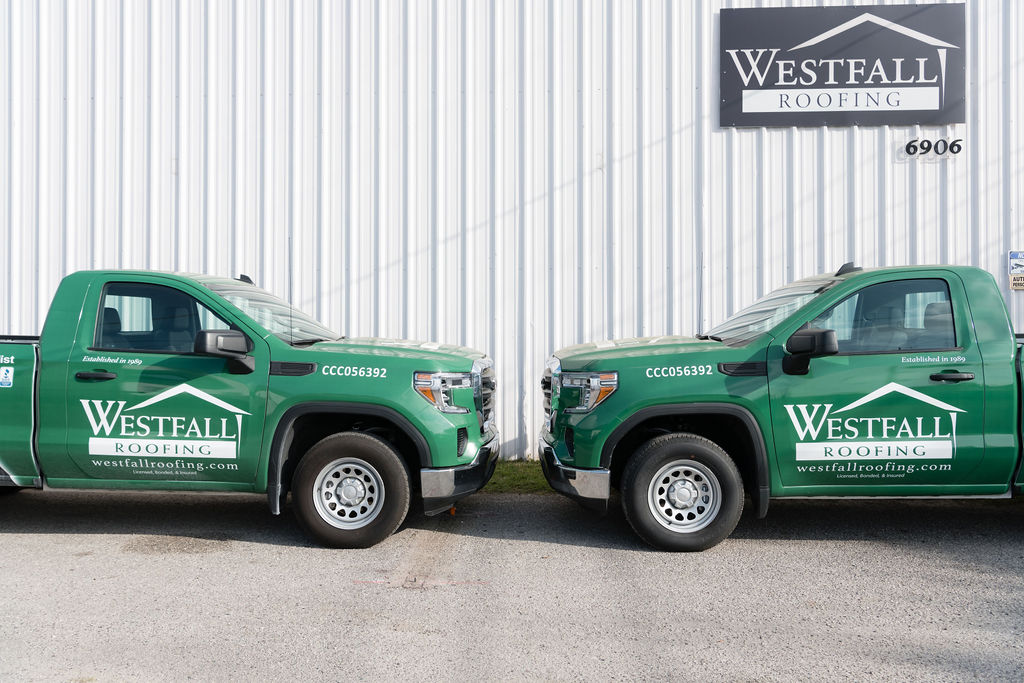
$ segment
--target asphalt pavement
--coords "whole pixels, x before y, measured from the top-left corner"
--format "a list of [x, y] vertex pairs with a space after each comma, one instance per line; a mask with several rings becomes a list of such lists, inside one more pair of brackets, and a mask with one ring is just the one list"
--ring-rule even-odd
[[555, 495], [476, 494], [462, 502], [454, 515], [413, 516], [392, 538], [369, 550], [325, 550], [307, 541], [289, 512], [273, 518], [262, 496], [146, 493], [26, 491], [0, 498], [0, 680], [88, 681], [387, 680], [839, 680], [1023, 680], [1024, 676], [1024, 504], [1020, 501], [775, 501], [764, 521], [746, 514], [731, 538], [703, 554], [668, 554], [646, 547], [632, 532], [618, 508], [602, 519]]

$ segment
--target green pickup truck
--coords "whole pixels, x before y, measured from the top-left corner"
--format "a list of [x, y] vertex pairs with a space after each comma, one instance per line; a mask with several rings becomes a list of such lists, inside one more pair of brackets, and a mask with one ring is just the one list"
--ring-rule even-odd
[[1022, 491], [1021, 341], [1014, 334], [1002, 295], [990, 274], [975, 268], [950, 266], [861, 269], [847, 263], [837, 273], [804, 279], [778, 289], [697, 338], [659, 337], [584, 344], [557, 351], [549, 361], [542, 382], [547, 412], [538, 450], [548, 483], [556, 490], [596, 510], [606, 511], [612, 486], [619, 489], [625, 515], [637, 534], [654, 546], [672, 550], [703, 550], [723, 540], [736, 528], [747, 494], [758, 517], [765, 516], [772, 497], [954, 497], [1007, 498]]
[[405, 518], [415, 496], [429, 515], [444, 511], [457, 500], [478, 490], [490, 479], [499, 453], [498, 433], [493, 422], [495, 382], [491, 359], [464, 347], [396, 340], [344, 338], [247, 280], [152, 272], [97, 271], [69, 274], [57, 290], [40, 337], [0, 337], [0, 492], [24, 487], [191, 490], [267, 493], [271, 513], [279, 514], [289, 491], [301, 525], [318, 541], [332, 547], [369, 547], [393, 533]]

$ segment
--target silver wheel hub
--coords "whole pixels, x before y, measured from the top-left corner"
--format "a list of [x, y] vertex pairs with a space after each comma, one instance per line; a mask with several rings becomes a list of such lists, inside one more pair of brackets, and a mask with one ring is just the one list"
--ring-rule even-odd
[[337, 496], [341, 504], [349, 507], [354, 506], [362, 502], [366, 496], [366, 487], [361, 481], [355, 478], [349, 477], [343, 480], [337, 489]]
[[326, 465], [319, 473], [314, 483], [312, 495], [315, 508], [322, 519], [332, 526], [343, 529], [355, 529], [365, 526], [374, 520], [383, 508], [385, 490], [382, 477], [372, 465], [358, 458], [340, 458]]
[[697, 501], [700, 495], [696, 485], [692, 482], [688, 481], [682, 481], [670, 485], [667, 492], [666, 497], [669, 503], [674, 507], [678, 509], [688, 509]]
[[669, 463], [662, 467], [650, 481], [648, 489], [648, 502], [650, 511], [657, 522], [668, 530], [678, 533], [692, 533], [707, 527], [717, 518], [722, 502], [722, 490], [720, 482], [712, 470], [705, 465], [693, 460], [681, 459]]

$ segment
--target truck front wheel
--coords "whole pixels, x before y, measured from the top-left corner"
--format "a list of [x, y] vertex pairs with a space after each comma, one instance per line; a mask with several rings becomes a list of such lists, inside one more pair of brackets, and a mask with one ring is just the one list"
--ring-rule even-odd
[[636, 533], [653, 546], [671, 551], [697, 551], [706, 549], [724, 540], [734, 529], [741, 515], [743, 504], [743, 489], [741, 476], [731, 458], [716, 444], [702, 437], [682, 433], [659, 436], [643, 444], [627, 463], [622, 480], [622, 503], [625, 515]]
[[304, 455], [295, 471], [291, 490], [299, 521], [309, 534], [326, 546], [340, 548], [363, 548], [372, 546], [391, 535], [407, 516], [410, 500], [410, 480], [405, 464], [393, 448], [380, 439], [357, 431], [330, 435], [317, 443]]

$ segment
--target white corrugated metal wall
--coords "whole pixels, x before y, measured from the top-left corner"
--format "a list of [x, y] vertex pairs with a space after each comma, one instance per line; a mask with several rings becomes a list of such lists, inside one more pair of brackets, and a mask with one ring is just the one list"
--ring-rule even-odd
[[[439, 339], [478, 347], [495, 356], [501, 387], [500, 421], [507, 455], [529, 455], [541, 417], [538, 379], [551, 349], [588, 339], [697, 332], [787, 280], [833, 269], [848, 259], [864, 265], [947, 262], [980, 265], [1006, 283], [1006, 251], [1024, 248], [1024, 132], [1024, 2], [972, 0], [967, 3], [968, 123], [944, 128], [719, 129], [718, 124], [718, 10], [723, 6], [864, 3], [440, 0], [330, 1], [0, 0], [0, 324], [4, 333], [37, 334], [59, 277], [76, 269], [122, 267], [247, 274], [347, 334]], [[908, 140], [922, 135], [964, 139], [965, 152], [939, 161], [906, 160], [899, 152]], [[1024, 329], [1024, 294], [1005, 291], [1016, 326]]]

